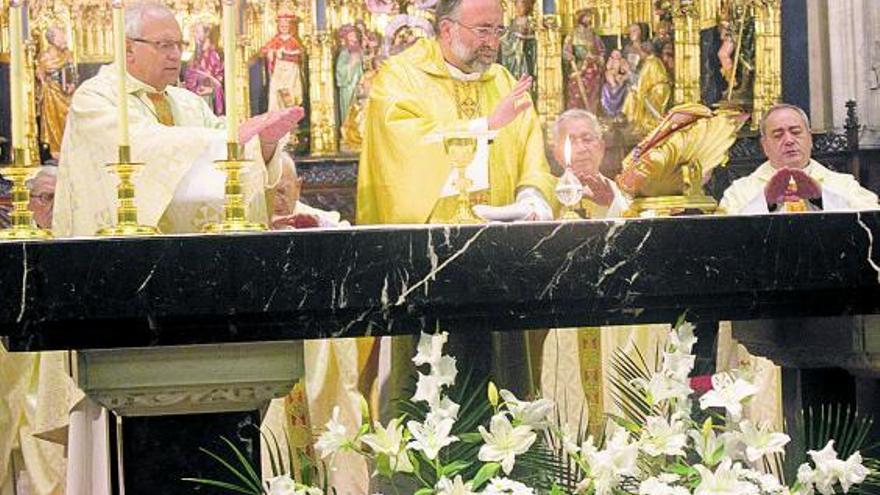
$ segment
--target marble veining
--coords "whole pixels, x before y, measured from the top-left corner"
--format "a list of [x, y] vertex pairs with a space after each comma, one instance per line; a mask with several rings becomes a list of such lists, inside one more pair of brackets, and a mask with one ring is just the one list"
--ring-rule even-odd
[[878, 283], [880, 283], [880, 267], [874, 260], [872, 256], [874, 243], [874, 236], [872, 231], [865, 223], [862, 218], [862, 212], [856, 212], [858, 225], [866, 232], [868, 241], [867, 254], [866, 259], [869, 264], [877, 274]]

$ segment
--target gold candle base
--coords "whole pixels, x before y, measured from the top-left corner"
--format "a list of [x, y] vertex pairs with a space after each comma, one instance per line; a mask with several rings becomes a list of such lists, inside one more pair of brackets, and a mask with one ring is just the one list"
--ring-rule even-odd
[[33, 226], [32, 220], [33, 216], [28, 207], [30, 200], [30, 191], [26, 182], [38, 171], [36, 167], [25, 165], [25, 155], [27, 151], [23, 148], [15, 148], [13, 152], [13, 162], [3, 167], [3, 175], [12, 181], [12, 199], [13, 209], [11, 215], [12, 224], [9, 228], [0, 230], [0, 240], [11, 240], [48, 239], [52, 237], [51, 231]]
[[227, 143], [227, 159], [215, 161], [217, 168], [226, 174], [225, 189], [225, 200], [223, 212], [224, 220], [218, 223], [204, 225], [203, 232], [208, 233], [247, 232], [259, 232], [268, 230], [266, 224], [248, 221], [246, 217], [246, 208], [242, 191], [241, 174], [244, 169], [250, 162], [242, 159], [241, 149], [238, 143]]
[[116, 225], [104, 227], [95, 232], [99, 236], [115, 236], [119, 237], [156, 235], [160, 233], [157, 227], [139, 224], [137, 210], [135, 202], [135, 188], [131, 178], [142, 169], [145, 164], [130, 161], [130, 146], [119, 146], [119, 162], [106, 164], [107, 169], [119, 178], [119, 183], [117, 187], [117, 221]]

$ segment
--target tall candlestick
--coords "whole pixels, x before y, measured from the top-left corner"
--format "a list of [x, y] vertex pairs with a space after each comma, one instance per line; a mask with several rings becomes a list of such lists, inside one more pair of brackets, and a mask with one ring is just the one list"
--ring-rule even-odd
[[238, 104], [236, 78], [236, 46], [235, 42], [236, 30], [236, 9], [234, 0], [223, 0], [223, 7], [222, 11], [223, 21], [224, 76], [225, 101], [227, 133], [227, 143], [238, 143], [238, 131], [239, 127], [238, 116]]
[[124, 18], [124, 5], [122, 0], [113, 0], [112, 5], [113, 36], [114, 48], [114, 60], [117, 72], [117, 90], [118, 96], [117, 101], [118, 111], [118, 147], [128, 147], [130, 142], [129, 137], [128, 102], [126, 80], [127, 80], [126, 61], [125, 33]]
[[25, 143], [25, 120], [24, 105], [25, 101], [24, 88], [23, 54], [22, 25], [22, 9], [20, 0], [11, 0], [9, 7], [9, 36], [10, 58], [10, 98], [12, 133], [12, 147], [16, 150], [23, 150]]

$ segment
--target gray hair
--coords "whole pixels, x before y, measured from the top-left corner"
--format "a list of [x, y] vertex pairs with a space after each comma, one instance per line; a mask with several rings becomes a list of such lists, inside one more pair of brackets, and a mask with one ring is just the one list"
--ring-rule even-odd
[[125, 33], [127, 38], [139, 38], [143, 36], [143, 24], [146, 17], [160, 18], [167, 17], [175, 18], [174, 13], [167, 6], [157, 3], [145, 1], [126, 6], [124, 15]]
[[780, 110], [787, 109], [795, 111], [802, 119], [807, 131], [811, 130], [809, 117], [803, 109], [795, 105], [784, 103], [778, 103], [770, 107], [764, 114], [759, 127], [761, 137], [766, 137], [766, 123], [770, 115]]
[[49, 178], [57, 178], [57, 171], [58, 167], [54, 165], [40, 165], [38, 170], [34, 176], [26, 181], [26, 184], [29, 189], [33, 188], [38, 180], [44, 177]]
[[435, 15], [434, 28], [435, 32], [439, 33], [439, 23], [445, 19], [458, 20], [457, 15], [463, 0], [439, 0], [435, 7]]
[[551, 138], [554, 143], [560, 136], [561, 131], [564, 124], [571, 121], [583, 120], [587, 122], [592, 131], [601, 136], [602, 132], [601, 124], [596, 116], [592, 113], [586, 110], [578, 108], [572, 108], [564, 112], [557, 117], [551, 129]]

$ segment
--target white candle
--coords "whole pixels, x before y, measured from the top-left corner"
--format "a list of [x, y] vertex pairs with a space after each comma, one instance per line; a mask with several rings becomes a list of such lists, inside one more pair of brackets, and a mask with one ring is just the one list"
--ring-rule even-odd
[[572, 148], [570, 136], [566, 136], [563, 152], [565, 164], [566, 168], [571, 166], [571, 160]]
[[236, 71], [236, 9], [233, 0], [223, 0], [223, 7], [222, 11], [223, 21], [224, 76], [227, 135], [227, 143], [238, 143], [238, 128], [239, 130], [236, 79], [235, 75]]
[[24, 85], [22, 27], [22, 9], [20, 0], [11, 0], [9, 10], [9, 36], [10, 58], [10, 98], [12, 133], [12, 143], [13, 149], [23, 149], [25, 144]]
[[122, 0], [113, 0], [112, 4], [114, 56], [114, 60], [117, 72], [117, 86], [118, 98], [117, 102], [118, 110], [118, 144], [120, 147], [129, 146], [128, 100], [126, 82], [127, 77], [126, 64], [125, 34], [124, 17], [124, 5]]

